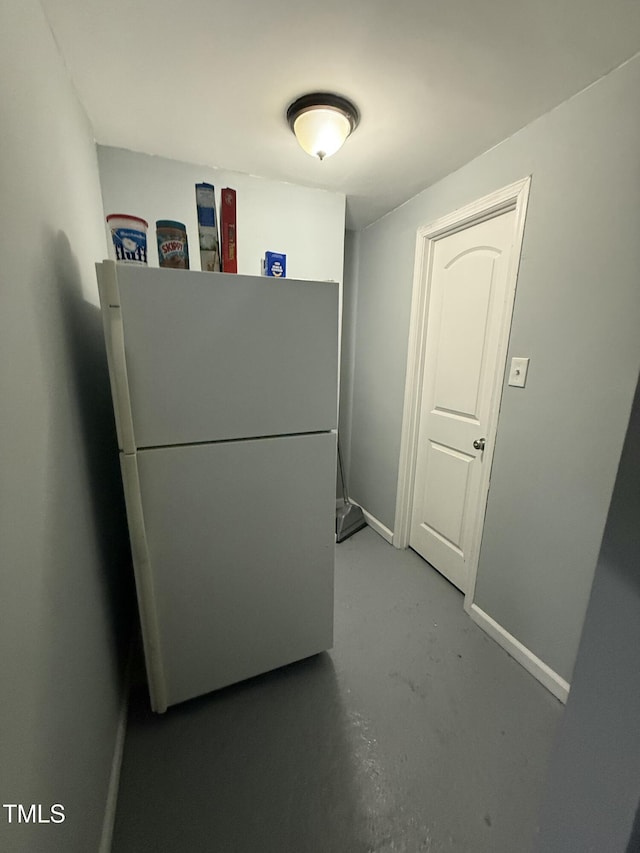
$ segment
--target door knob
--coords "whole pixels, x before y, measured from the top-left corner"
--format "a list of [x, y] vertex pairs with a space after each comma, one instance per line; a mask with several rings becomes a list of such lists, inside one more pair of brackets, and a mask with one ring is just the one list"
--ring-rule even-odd
[[481, 438], [473, 441], [473, 445], [474, 449], [482, 451], [485, 449], [485, 438]]

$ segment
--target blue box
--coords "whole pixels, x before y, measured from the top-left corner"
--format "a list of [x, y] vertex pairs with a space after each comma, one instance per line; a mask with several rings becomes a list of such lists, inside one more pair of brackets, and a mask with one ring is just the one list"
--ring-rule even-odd
[[280, 253], [267, 251], [265, 254], [264, 271], [266, 276], [286, 278], [286, 255]]

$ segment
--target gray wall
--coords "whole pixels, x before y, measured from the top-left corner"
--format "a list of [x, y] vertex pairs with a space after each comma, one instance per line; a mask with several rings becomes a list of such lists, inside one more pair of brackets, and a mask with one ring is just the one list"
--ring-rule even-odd
[[[358, 252], [360, 233], [348, 229], [345, 233], [342, 329], [340, 377], [339, 428], [340, 446], [347, 484], [349, 483], [351, 420], [352, 416], [353, 388], [356, 333], [356, 313], [358, 274]], [[338, 482], [338, 497], [342, 496], [342, 489]]]
[[121, 700], [121, 675], [129, 622], [120, 587], [128, 559], [113, 425], [93, 263], [106, 253], [95, 147], [88, 123], [78, 103], [37, 0], [4, 0], [0, 7], [0, 199], [0, 253], [2, 260], [0, 295], [0, 445], [2, 452], [0, 515], [0, 803], [42, 804], [44, 817], [54, 802], [65, 806], [65, 824], [8, 824], [8, 811], [0, 808], [0, 849], [5, 853], [89, 853], [98, 849]]
[[639, 385], [618, 473], [579, 649], [572, 687], [549, 772], [537, 849], [541, 853], [636, 853], [640, 848], [640, 818], [634, 824], [640, 799], [640, 667], [638, 661], [640, 646], [640, 441], [640, 389]]
[[195, 191], [195, 183], [206, 180], [216, 187], [217, 210], [220, 210], [220, 192], [222, 187], [229, 186], [237, 190], [238, 273], [260, 276], [265, 251], [277, 251], [287, 254], [287, 277], [292, 278], [342, 281], [345, 219], [345, 197], [343, 193], [333, 192], [126, 150], [100, 145], [98, 149], [99, 170], [105, 213], [126, 212], [145, 218], [149, 222], [148, 245], [148, 261], [151, 266], [158, 266], [155, 222], [159, 219], [175, 219], [186, 225], [190, 250], [190, 267], [200, 269]]
[[459, 207], [531, 173], [532, 182], [509, 354], [531, 357], [527, 388], [504, 390], [478, 577], [476, 603], [566, 680], [571, 675], [640, 359], [640, 239], [640, 114], [636, 106], [640, 84], [640, 57], [636, 58], [363, 231], [360, 240], [357, 321], [350, 471], [352, 497], [388, 527], [394, 527], [397, 480], [416, 229]]

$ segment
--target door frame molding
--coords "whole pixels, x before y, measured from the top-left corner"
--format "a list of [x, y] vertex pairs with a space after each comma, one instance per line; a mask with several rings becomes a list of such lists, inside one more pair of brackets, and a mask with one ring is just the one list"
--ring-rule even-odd
[[432, 269], [436, 242], [454, 233], [512, 210], [516, 212], [511, 256], [507, 273], [507, 294], [495, 372], [492, 383], [490, 427], [488, 431], [484, 470], [480, 493], [480, 512], [474, 526], [474, 540], [470, 553], [468, 587], [465, 597], [464, 609], [470, 611], [474, 597], [480, 546], [480, 531], [484, 521], [506, 362], [531, 179], [527, 176], [417, 229], [404, 401], [393, 544], [397, 548], [408, 548], [413, 498], [420, 407]]

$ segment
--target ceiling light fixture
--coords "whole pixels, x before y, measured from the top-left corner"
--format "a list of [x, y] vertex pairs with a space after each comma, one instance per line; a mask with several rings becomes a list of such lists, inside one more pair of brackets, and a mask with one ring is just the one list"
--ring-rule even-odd
[[355, 105], [345, 98], [332, 93], [318, 92], [305, 95], [294, 101], [287, 110], [287, 120], [301, 147], [310, 155], [322, 160], [338, 151], [348, 137], [358, 125], [360, 116]]

